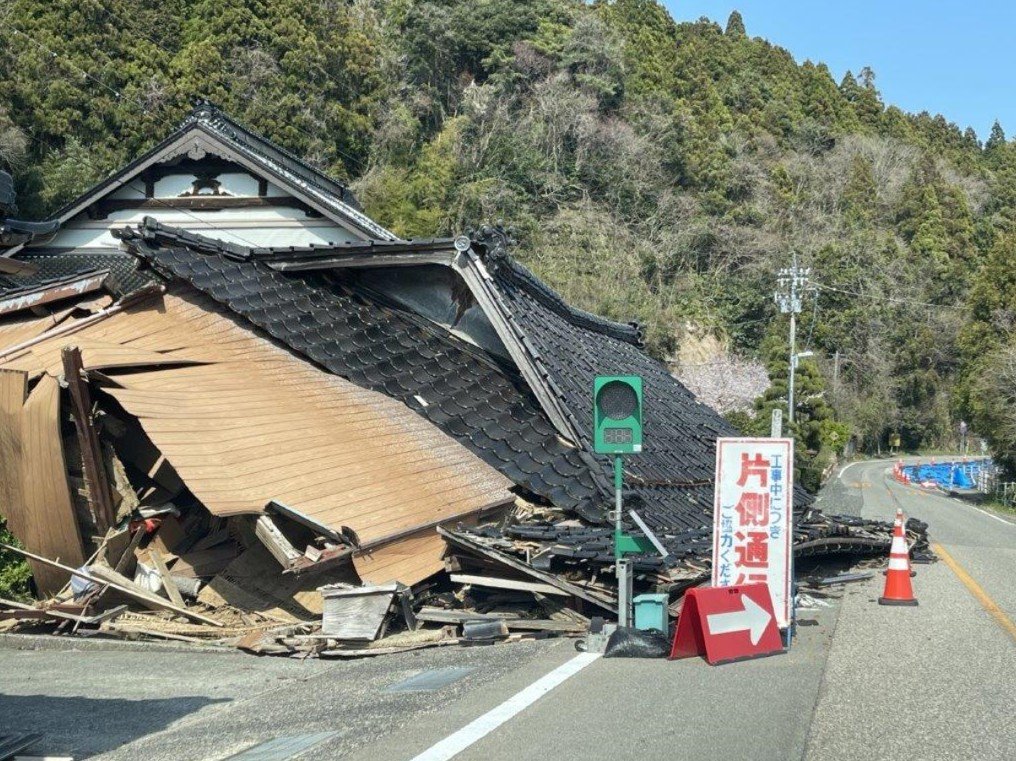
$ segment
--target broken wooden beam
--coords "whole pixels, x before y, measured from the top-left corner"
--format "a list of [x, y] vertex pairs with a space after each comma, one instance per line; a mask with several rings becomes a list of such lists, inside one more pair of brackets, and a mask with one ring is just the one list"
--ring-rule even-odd
[[0, 543], [0, 547], [28, 558], [59, 569], [100, 586], [104, 585], [146, 604], [155, 606], [201, 622], [220, 627], [225, 624], [212, 618], [172, 603], [145, 590], [111, 569], [105, 569], [100, 566], [92, 566], [89, 572], [67, 566], [60, 563], [10, 545]]
[[[91, 616], [86, 616], [70, 613], [54, 608], [40, 608], [15, 601], [0, 598], [0, 605], [14, 610], [11, 611], [0, 611], [0, 618], [29, 618], [41, 620], [54, 619], [72, 621], [79, 624], [93, 625], [111, 620], [127, 611], [127, 605], [117, 606]], [[16, 614], [27, 614], [22, 617]]]
[[438, 526], [436, 531], [450, 543], [469, 551], [478, 554], [559, 589], [570, 595], [583, 599], [613, 613], [616, 612], [616, 600], [599, 593], [564, 580], [552, 574], [540, 571], [509, 555], [492, 549], [463, 534]]
[[569, 593], [547, 583], [521, 581], [513, 579], [499, 578], [468, 574], [450, 574], [450, 580], [454, 583], [517, 591], [539, 593], [560, 596], [571, 596]]
[[303, 556], [289, 541], [268, 515], [260, 515], [255, 522], [255, 535], [284, 569], [291, 569]]
[[465, 610], [450, 609], [425, 606], [415, 613], [417, 620], [425, 622], [453, 624], [460, 624], [468, 620], [478, 620], [513, 619], [518, 618], [518, 614], [512, 613], [478, 613]]
[[118, 573], [122, 573], [127, 570], [131, 559], [135, 559], [135, 553], [146, 533], [145, 529], [143, 526], [136, 529], [129, 544], [118, 559], [113, 569]]
[[64, 377], [71, 397], [71, 411], [77, 433], [87, 490], [88, 504], [99, 533], [104, 534], [115, 524], [115, 510], [102, 456], [99, 440], [92, 421], [92, 404], [87, 384], [83, 378], [84, 371], [80, 349], [74, 345], [62, 348]]
[[160, 552], [154, 547], [149, 546], [148, 551], [149, 557], [155, 567], [156, 571], [160, 577], [164, 588], [170, 600], [176, 605], [181, 607], [185, 607], [184, 601], [177, 585], [170, 573]]

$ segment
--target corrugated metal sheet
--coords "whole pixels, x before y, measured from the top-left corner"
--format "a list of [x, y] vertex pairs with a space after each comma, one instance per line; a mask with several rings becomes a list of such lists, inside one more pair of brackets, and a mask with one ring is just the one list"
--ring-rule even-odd
[[[258, 512], [274, 498], [333, 527], [351, 526], [366, 543], [511, 500], [510, 481], [401, 403], [321, 371], [237, 323], [209, 299], [193, 294], [168, 294], [163, 298], [113, 316], [65, 337], [46, 340], [1, 367], [60, 373], [60, 348], [70, 344], [81, 346], [86, 369], [101, 368], [123, 388], [105, 389], [135, 417], [196, 496], [217, 516]], [[134, 365], [143, 369], [124, 372], [120, 369]], [[189, 365], [158, 363], [205, 362]]]
[[[24, 373], [0, 370], [0, 477], [4, 516], [10, 529], [29, 550], [75, 567], [83, 563], [85, 558], [67, 481], [59, 422], [59, 384], [54, 378], [44, 375], [25, 401], [26, 377]], [[33, 573], [40, 591], [47, 594], [58, 591], [67, 580], [66, 574], [51, 567], [33, 563]]]

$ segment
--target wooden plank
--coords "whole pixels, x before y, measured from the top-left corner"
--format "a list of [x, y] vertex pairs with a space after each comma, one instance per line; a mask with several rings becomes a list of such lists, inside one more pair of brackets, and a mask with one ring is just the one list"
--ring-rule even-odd
[[154, 547], [149, 547], [148, 552], [149, 556], [153, 563], [157, 572], [162, 580], [163, 586], [170, 600], [176, 605], [185, 608], [185, 604], [176, 583], [171, 576], [163, 558], [160, 552]]
[[415, 614], [418, 621], [437, 623], [459, 624], [468, 620], [505, 620], [519, 618], [518, 614], [510, 613], [488, 613], [484, 614], [463, 610], [452, 610], [428, 606], [424, 606]]
[[506, 619], [505, 622], [509, 629], [532, 631], [565, 632], [584, 632], [588, 630], [588, 626], [579, 622], [554, 619]]
[[268, 515], [263, 515], [258, 517], [255, 523], [255, 535], [264, 545], [283, 568], [288, 569], [302, 557], [301, 553], [294, 547], [282, 533]]
[[144, 527], [139, 527], [134, 533], [129, 544], [117, 560], [114, 569], [117, 573], [124, 573], [128, 568], [131, 560], [135, 558], [135, 553], [146, 533]]
[[571, 595], [585, 600], [613, 613], [616, 611], [616, 601], [596, 592], [571, 583], [548, 573], [543, 572], [533, 568], [515, 558], [487, 547], [466, 536], [439, 526], [437, 532], [453, 544], [491, 559], [519, 572], [533, 577], [545, 583], [555, 587]]
[[0, 543], [0, 547], [47, 565], [52, 566], [72, 575], [102, 586], [104, 585], [151, 606], [168, 610], [198, 621], [221, 627], [221, 622], [191, 610], [180, 607], [151, 593], [114, 571], [100, 566], [94, 566], [90, 569], [91, 573], [70, 567], [49, 559], [7, 544]]
[[0, 605], [15, 609], [16, 611], [31, 614], [27, 617], [41, 619], [52, 618], [71, 621], [81, 624], [95, 624], [115, 618], [128, 610], [125, 605], [116, 606], [93, 616], [84, 616], [70, 613], [52, 608], [40, 608], [10, 600], [0, 598]]
[[528, 582], [511, 579], [499, 578], [465, 574], [452, 574], [450, 578], [452, 582], [456, 583], [510, 590], [539, 593], [562, 596], [571, 596], [571, 594], [549, 584], [534, 582]]
[[77, 433], [87, 488], [88, 501], [98, 532], [104, 535], [115, 522], [115, 513], [110, 486], [108, 481], [98, 437], [92, 422], [92, 404], [88, 387], [83, 378], [83, 366], [80, 348], [76, 346], [69, 346], [62, 349], [63, 370], [71, 400], [71, 411]]
[[[20, 455], [22, 449], [22, 409], [27, 397], [27, 374], [23, 372], [0, 369], [0, 515], [11, 521], [11, 508], [21, 504], [22, 500], [21, 493]], [[17, 534], [19, 527], [15, 525], [10, 528]]]
[[101, 553], [109, 565], [114, 568], [130, 545], [132, 538], [128, 528], [120, 529], [114, 529], [109, 531], [104, 538], [99, 548], [87, 562], [87, 564], [91, 564]]

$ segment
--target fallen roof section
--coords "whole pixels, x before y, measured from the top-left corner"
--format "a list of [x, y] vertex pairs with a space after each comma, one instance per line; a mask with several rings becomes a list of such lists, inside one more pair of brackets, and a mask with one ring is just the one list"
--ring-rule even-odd
[[372, 300], [369, 294], [317, 287], [302, 279], [284, 275], [257, 261], [245, 261], [234, 246], [224, 249], [218, 242], [151, 223], [141, 231], [121, 231], [126, 246], [171, 282], [186, 282], [316, 364], [358, 385], [397, 398], [525, 489], [558, 505], [595, 517], [602, 515], [600, 501], [607, 488], [598, 486], [595, 478], [605, 478], [583, 452], [561, 436], [513, 368], [414, 315]]
[[[639, 373], [645, 381], [646, 448], [640, 455], [626, 459], [626, 502], [640, 511], [654, 531], [679, 533], [709, 525], [712, 510], [716, 438], [738, 433], [719, 413], [702, 404], [661, 364], [642, 351], [642, 330], [638, 325], [618, 323], [575, 308], [509, 255], [507, 234], [490, 227], [472, 238], [388, 242], [374, 241], [325, 246], [249, 249], [166, 227], [148, 219], [140, 231], [124, 233], [129, 245], [170, 276], [194, 277], [189, 273], [218, 268], [221, 272], [217, 298], [229, 300], [228, 273], [259, 273], [259, 288], [270, 288], [267, 267], [286, 275], [290, 290], [289, 305], [283, 299], [273, 302], [278, 313], [299, 314], [297, 288], [308, 293], [330, 289], [321, 272], [368, 267], [401, 267], [425, 264], [443, 264], [459, 274], [511, 356], [518, 380], [540, 407], [539, 419], [576, 447], [576, 460], [585, 472], [577, 474], [594, 492], [582, 503], [529, 486], [509, 468], [501, 468], [510, 478], [562, 507], [579, 510], [584, 517], [597, 519], [612, 499], [610, 459], [592, 452], [592, 383], [596, 375]], [[417, 382], [413, 362], [397, 362], [386, 369], [400, 377], [374, 386], [390, 394], [394, 386]], [[513, 442], [517, 461], [540, 460], [528, 438]], [[351, 281], [343, 283], [344, 291], [369, 300], [375, 294]], [[812, 498], [798, 487], [794, 505], [799, 514], [811, 507]], [[474, 447], [485, 448], [472, 432], [461, 426], [452, 432]], [[330, 360], [321, 362], [340, 375], [349, 372], [348, 365]], [[427, 323], [450, 343], [454, 337], [443, 327]], [[323, 294], [317, 299], [322, 310], [333, 310]], [[279, 329], [285, 341], [293, 339], [287, 324]], [[465, 361], [456, 354], [447, 354], [448, 363]], [[218, 262], [234, 263], [227, 273]], [[177, 260], [185, 253], [189, 257], [187, 265]], [[407, 320], [408, 309], [398, 313]], [[450, 414], [463, 414], [453, 407]]]
[[[260, 512], [272, 499], [299, 507], [300, 511], [335, 529], [350, 525], [364, 544], [397, 537], [400, 533], [512, 502], [509, 481], [399, 403], [318, 370], [232, 320], [211, 299], [186, 293], [166, 295], [159, 303], [115, 315], [75, 333], [71, 342], [81, 348], [86, 370], [102, 369], [115, 385], [102, 389], [139, 420], [146, 433], [172, 464], [194, 495], [214, 514], [223, 516]], [[59, 373], [61, 348], [71, 339], [60, 336], [39, 343], [0, 366], [53, 377]]]

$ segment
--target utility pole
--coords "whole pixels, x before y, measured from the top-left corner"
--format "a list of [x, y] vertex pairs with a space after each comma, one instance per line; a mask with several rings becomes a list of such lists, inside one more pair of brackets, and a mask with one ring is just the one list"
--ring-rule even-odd
[[834, 375], [833, 377], [834, 393], [838, 397], [839, 385], [840, 352], [837, 348], [834, 357]]
[[811, 269], [798, 267], [796, 253], [794, 253], [791, 267], [782, 269], [778, 272], [777, 289], [773, 296], [782, 313], [790, 315], [789, 338], [788, 413], [788, 424], [793, 425], [795, 418], [795, 378], [798, 356], [796, 349], [796, 315], [801, 312], [803, 294], [807, 289]]

